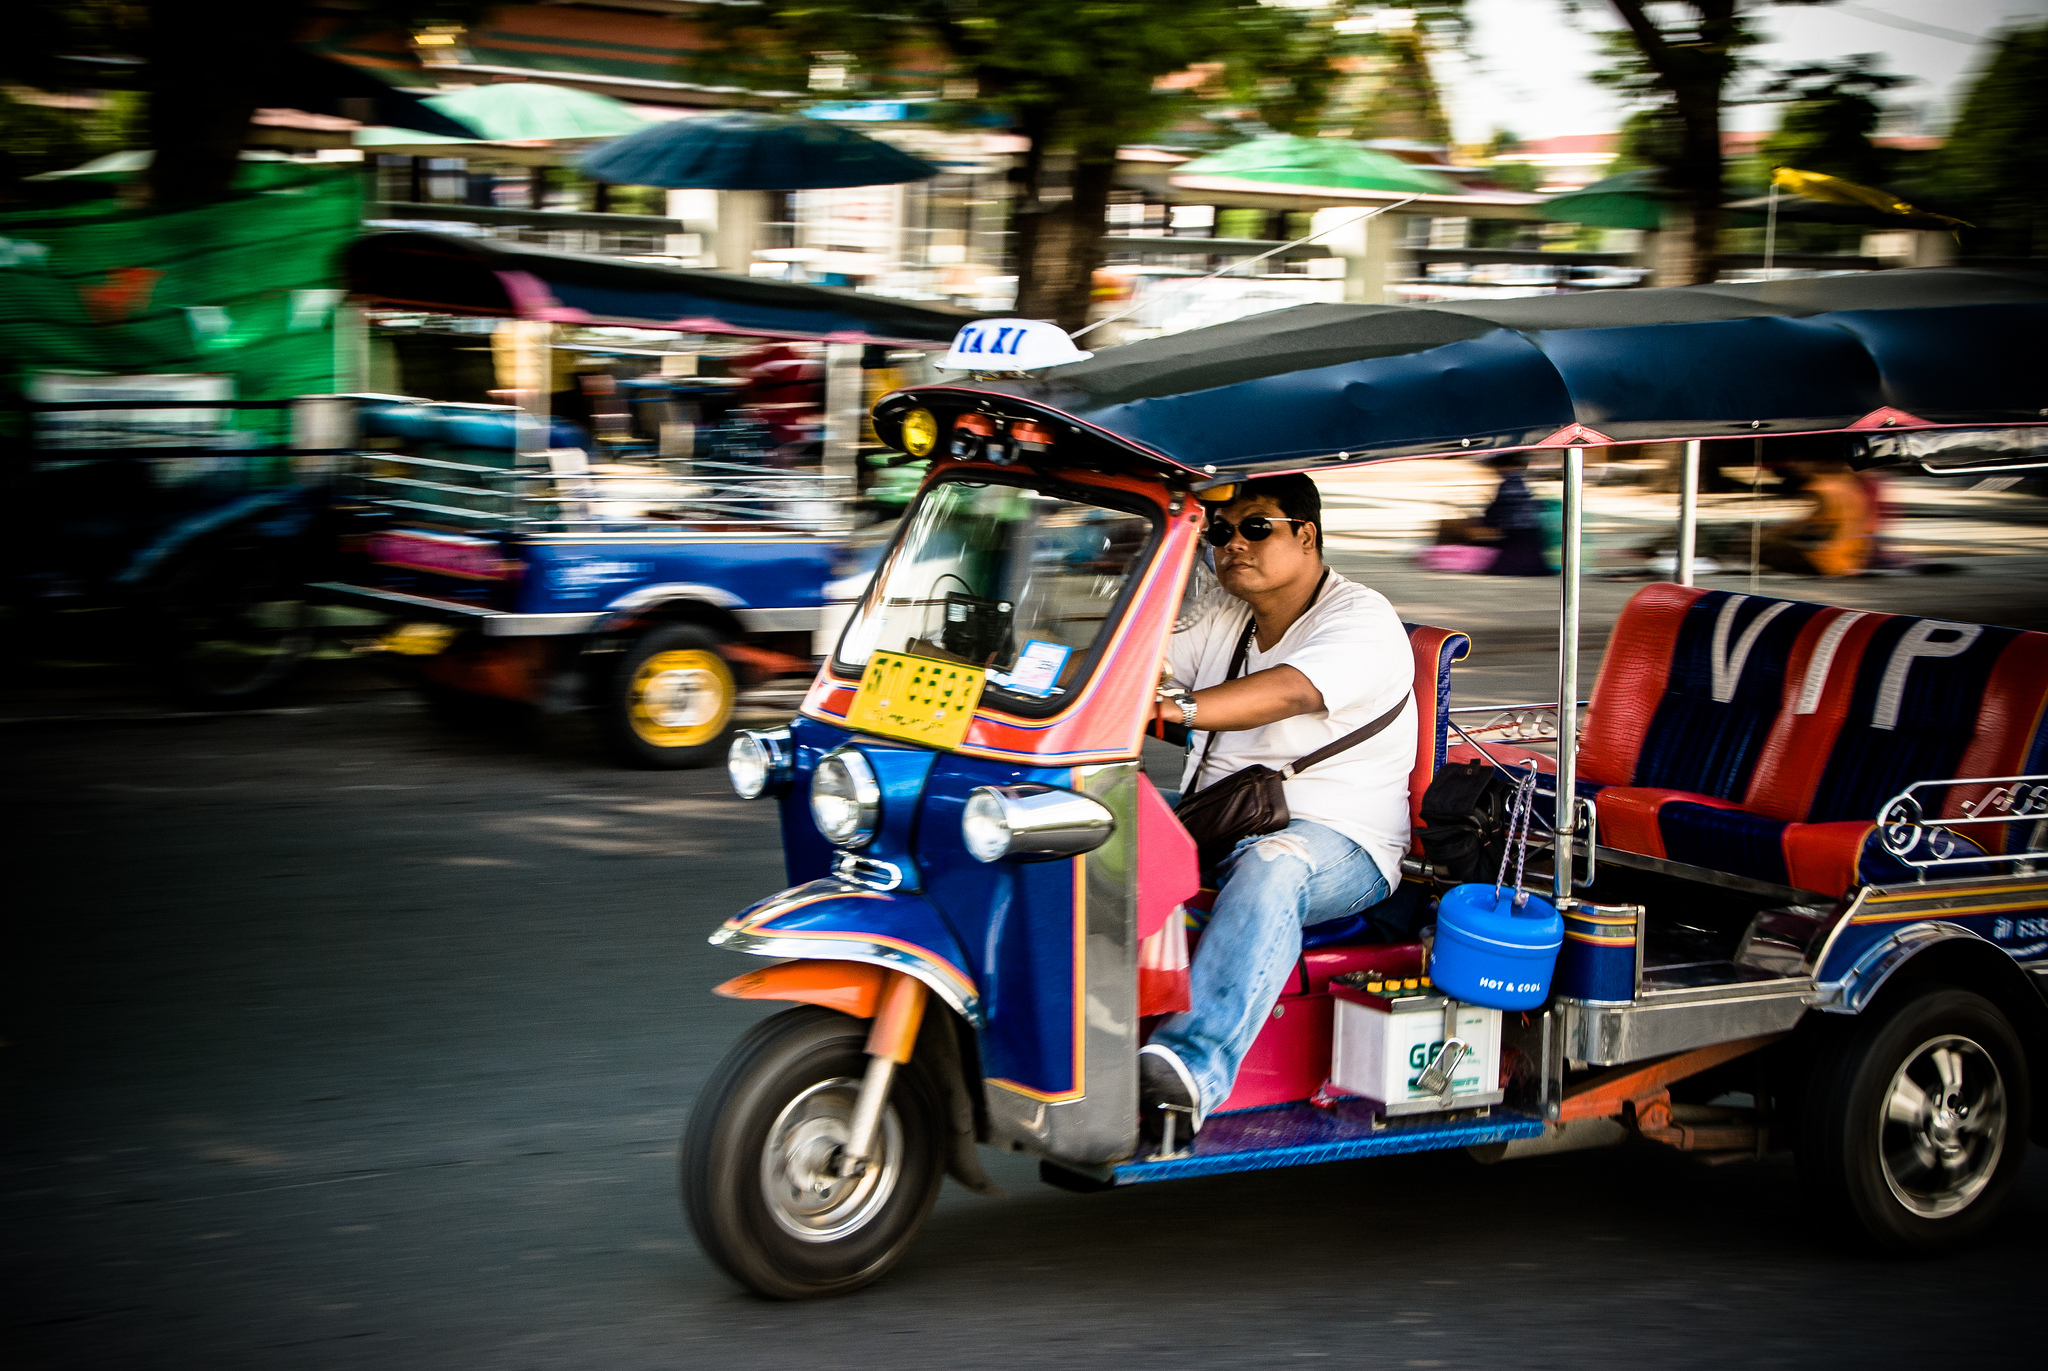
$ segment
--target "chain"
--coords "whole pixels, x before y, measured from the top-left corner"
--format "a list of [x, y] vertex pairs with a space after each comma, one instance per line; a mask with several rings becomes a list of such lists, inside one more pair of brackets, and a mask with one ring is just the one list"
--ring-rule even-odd
[[1523, 773], [1509, 802], [1507, 828], [1501, 864], [1495, 887], [1496, 904], [1505, 883], [1510, 852], [1514, 855], [1514, 890], [1513, 905], [1518, 910], [1524, 906], [1529, 895], [1522, 888], [1530, 825], [1533, 815], [1533, 803], [1536, 792], [1536, 774], [1533, 768]]

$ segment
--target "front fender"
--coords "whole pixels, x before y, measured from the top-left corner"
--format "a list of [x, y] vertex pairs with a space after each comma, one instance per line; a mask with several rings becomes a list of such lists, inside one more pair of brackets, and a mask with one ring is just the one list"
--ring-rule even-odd
[[979, 988], [965, 969], [967, 961], [941, 916], [925, 898], [902, 892], [875, 892], [828, 878], [801, 885], [757, 903], [726, 922], [709, 940], [712, 944], [759, 956], [782, 958], [814, 958], [865, 963], [911, 974], [977, 1029], [984, 1027]]

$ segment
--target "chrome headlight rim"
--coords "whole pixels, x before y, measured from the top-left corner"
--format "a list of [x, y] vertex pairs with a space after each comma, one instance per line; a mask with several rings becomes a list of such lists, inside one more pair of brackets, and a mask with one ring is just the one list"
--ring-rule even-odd
[[[728, 750], [727, 769], [729, 782], [738, 798], [750, 801], [768, 795], [779, 795], [787, 790], [793, 775], [793, 751], [791, 730], [785, 727], [776, 729], [742, 730], [736, 734]], [[742, 767], [748, 768], [743, 778]]]
[[[810, 806], [814, 823], [821, 835], [838, 848], [853, 850], [869, 845], [879, 831], [881, 820], [881, 789], [872, 765], [858, 749], [851, 746], [840, 746], [822, 756], [812, 774]], [[847, 814], [852, 822], [843, 825], [832, 823], [820, 812], [821, 784], [826, 784], [828, 771], [845, 775], [844, 798], [848, 803]], [[838, 782], [828, 782], [838, 789]]]
[[1011, 860], [1028, 862], [1053, 861], [1082, 855], [1101, 846], [1115, 832], [1115, 816], [1098, 799], [1080, 792], [1036, 783], [1019, 785], [978, 787], [971, 792], [962, 813], [962, 841], [971, 856], [983, 863]]

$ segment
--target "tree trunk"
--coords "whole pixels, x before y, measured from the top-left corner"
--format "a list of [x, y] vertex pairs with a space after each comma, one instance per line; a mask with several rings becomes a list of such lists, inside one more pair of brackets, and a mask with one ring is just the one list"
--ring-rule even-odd
[[1043, 125], [1029, 131], [1034, 135], [1021, 170], [1022, 201], [1014, 221], [1019, 274], [1016, 312], [1020, 317], [1051, 320], [1070, 333], [1085, 325], [1092, 298], [1093, 274], [1101, 263], [1108, 202], [1115, 175], [1115, 148], [1084, 145], [1072, 154], [1062, 189], [1051, 188], [1046, 148], [1052, 129]]
[[1687, 284], [1709, 284], [1717, 278], [1721, 263], [1720, 232], [1723, 219], [1723, 169], [1721, 147], [1721, 82], [1717, 80], [1678, 92], [1678, 108], [1682, 123], [1681, 159], [1672, 171], [1677, 191], [1690, 216]]
[[1725, 84], [1734, 69], [1734, 49], [1743, 32], [1736, 0], [1688, 0], [1698, 17], [1696, 41], [1672, 42], [1648, 15], [1649, 0], [1610, 0], [1660, 87], [1669, 95], [1680, 122], [1680, 148], [1676, 160], [1666, 168], [1670, 188], [1688, 214], [1683, 275], [1685, 284], [1712, 283], [1720, 268], [1719, 236], [1722, 222], [1723, 174], [1721, 143], [1721, 108]]
[[151, 5], [145, 84], [148, 95], [148, 133], [154, 156], [148, 179], [152, 202], [165, 206], [202, 203], [223, 198], [232, 186], [254, 109], [252, 76], [282, 46], [290, 21], [297, 17], [298, 5], [249, 0], [158, 0]]

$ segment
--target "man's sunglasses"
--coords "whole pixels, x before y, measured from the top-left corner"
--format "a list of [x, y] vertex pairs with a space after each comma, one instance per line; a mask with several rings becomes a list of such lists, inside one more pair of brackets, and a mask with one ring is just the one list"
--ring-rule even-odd
[[1213, 518], [1205, 534], [1209, 543], [1219, 548], [1228, 545], [1234, 536], [1240, 532], [1248, 542], [1260, 542], [1272, 535], [1276, 523], [1304, 524], [1312, 521], [1288, 518], [1272, 518], [1262, 515], [1253, 515], [1234, 525], [1220, 518]]

